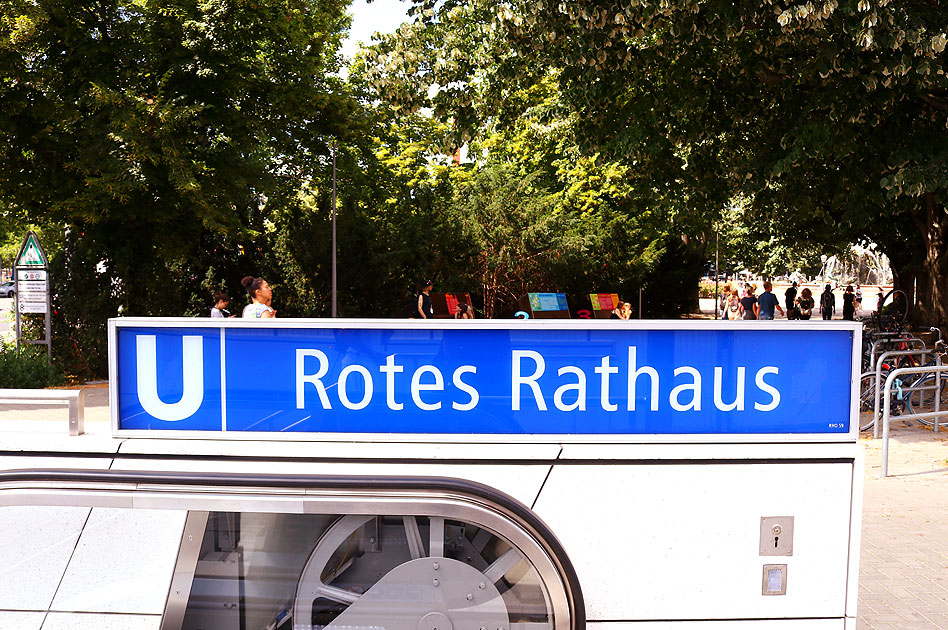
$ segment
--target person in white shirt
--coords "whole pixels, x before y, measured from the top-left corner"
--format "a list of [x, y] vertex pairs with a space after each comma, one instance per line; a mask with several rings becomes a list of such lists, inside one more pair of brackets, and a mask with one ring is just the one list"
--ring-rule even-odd
[[275, 317], [275, 311], [270, 305], [272, 298], [272, 292], [270, 287], [264, 279], [248, 276], [242, 279], [241, 283], [247, 291], [253, 301], [243, 309], [242, 318], [271, 318]]

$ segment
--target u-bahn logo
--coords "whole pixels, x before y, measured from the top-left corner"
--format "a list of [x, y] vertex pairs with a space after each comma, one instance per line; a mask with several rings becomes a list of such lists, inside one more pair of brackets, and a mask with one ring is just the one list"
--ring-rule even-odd
[[158, 371], [156, 341], [156, 335], [136, 335], [137, 363], [137, 388], [138, 398], [145, 412], [159, 420], [170, 421], [178, 421], [191, 417], [201, 406], [204, 396], [203, 359], [203, 337], [186, 335], [182, 337], [183, 388], [181, 398], [176, 402], [166, 402], [161, 399], [158, 392]]

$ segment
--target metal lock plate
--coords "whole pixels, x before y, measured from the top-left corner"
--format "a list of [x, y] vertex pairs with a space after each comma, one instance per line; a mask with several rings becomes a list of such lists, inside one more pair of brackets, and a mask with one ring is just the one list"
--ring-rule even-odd
[[793, 538], [794, 516], [780, 516], [778, 517], [761, 517], [760, 526], [760, 540], [759, 555], [764, 556], [793, 556]]

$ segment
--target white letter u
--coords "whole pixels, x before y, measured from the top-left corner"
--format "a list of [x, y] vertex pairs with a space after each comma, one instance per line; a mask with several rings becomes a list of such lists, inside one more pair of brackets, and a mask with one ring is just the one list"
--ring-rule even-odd
[[203, 375], [203, 345], [201, 336], [182, 336], [183, 388], [181, 399], [177, 403], [167, 404], [159, 398], [157, 390], [157, 368], [156, 335], [136, 335], [137, 361], [137, 387], [139, 400], [145, 412], [159, 420], [170, 421], [179, 421], [193, 415], [201, 406], [204, 392]]

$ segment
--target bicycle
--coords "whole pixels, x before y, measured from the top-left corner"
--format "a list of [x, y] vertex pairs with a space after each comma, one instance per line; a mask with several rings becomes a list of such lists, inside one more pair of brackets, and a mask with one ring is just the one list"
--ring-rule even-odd
[[[890, 411], [891, 416], [908, 415], [912, 415], [922, 409], [928, 392], [932, 392], [931, 397], [932, 404], [934, 404], [934, 392], [938, 385], [939, 379], [933, 371], [916, 375], [906, 375], [911, 377], [908, 383], [896, 378], [892, 385]], [[875, 412], [876, 376], [875, 372], [864, 372], [860, 377], [860, 412]], [[918, 367], [932, 367], [943, 364], [938, 360], [948, 355], [940, 329], [932, 327], [931, 331], [937, 333], [939, 337], [935, 344], [936, 358]], [[939, 404], [941, 408], [948, 409], [948, 373], [940, 378]], [[879, 381], [883, 387], [891, 370], [906, 366], [883, 363]], [[874, 417], [865, 424], [860, 424], [860, 430], [864, 431], [874, 427]], [[919, 422], [927, 426], [934, 424], [934, 420], [918, 418]]]
[[[909, 387], [909, 391], [906, 397], [906, 409], [909, 414], [922, 413], [929, 408], [926, 402], [930, 402], [930, 408], [934, 411], [936, 396], [939, 402], [938, 406], [939, 410], [948, 410], [948, 374], [944, 373], [939, 376], [932, 371], [918, 376]], [[939, 337], [935, 344], [936, 351], [942, 362], [935, 360], [926, 363], [924, 367], [939, 365], [944, 365], [944, 359], [948, 354], [945, 343], [941, 338], [940, 329], [932, 328], [931, 330], [938, 333]], [[927, 426], [933, 425], [935, 420], [927, 418], [917, 418], [919, 422]]]

